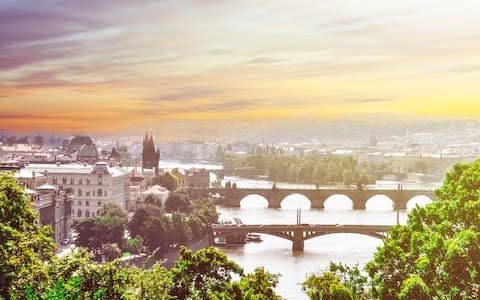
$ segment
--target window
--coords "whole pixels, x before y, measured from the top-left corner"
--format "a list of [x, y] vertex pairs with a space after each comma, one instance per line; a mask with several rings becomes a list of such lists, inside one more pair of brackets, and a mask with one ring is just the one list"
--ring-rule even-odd
[[90, 185], [90, 178], [87, 178], [86, 180], [86, 184], [89, 185]]
[[85, 215], [87, 218], [90, 217], [90, 212], [87, 208]]
[[90, 191], [86, 191], [86, 196], [89, 197], [90, 195]]
[[75, 184], [75, 180], [74, 177], [71, 177], [70, 180], [70, 184], [73, 185]]
[[103, 194], [106, 198], [107, 194], [107, 190], [104, 190], [103, 193]]
[[54, 176], [52, 178], [52, 184], [56, 185], [57, 183], [57, 178], [58, 177]]
[[82, 189], [78, 189], [78, 196], [82, 196]]
[[103, 190], [99, 189], [97, 191], [97, 196], [101, 197], [102, 195], [102, 191]]
[[92, 193], [93, 196], [95, 196], [95, 190], [93, 190]]
[[82, 212], [80, 208], [77, 213], [78, 218], [81, 218], [82, 216]]
[[97, 203], [98, 206], [102, 206], [102, 204], [99, 200]]
[[78, 184], [80, 185], [84, 184], [82, 182], [82, 178], [81, 178], [79, 179], [78, 180]]
[[97, 177], [97, 181], [98, 185], [102, 185], [102, 176], [100, 173]]
[[82, 201], [78, 201], [78, 205], [81, 206], [82, 206]]
[[63, 185], [67, 184], [67, 177], [63, 177], [62, 180], [62, 184], [65, 184]]
[[89, 201], [86, 201], [86, 204], [84, 205], [89, 206]]

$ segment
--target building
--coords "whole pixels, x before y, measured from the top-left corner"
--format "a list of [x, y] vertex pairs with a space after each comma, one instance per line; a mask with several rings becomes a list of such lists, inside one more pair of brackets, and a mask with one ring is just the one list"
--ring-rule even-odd
[[155, 185], [141, 193], [141, 197], [142, 203], [144, 202], [146, 197], [150, 195], [152, 195], [156, 197], [162, 202], [162, 207], [165, 207], [165, 204], [167, 199], [169, 195], [169, 191], [166, 188], [159, 185]]
[[61, 190], [57, 187], [49, 184], [45, 184], [38, 187], [34, 190], [27, 188], [26, 189], [27, 194], [30, 199], [32, 206], [39, 216], [40, 223], [44, 226], [51, 226], [53, 230], [54, 236], [53, 236], [56, 243], [60, 243], [66, 239], [71, 239], [72, 209], [73, 193], [69, 190]]
[[178, 180], [178, 189], [193, 188], [208, 188], [210, 185], [210, 175], [209, 171], [203, 168], [201, 169], [196, 168], [192, 168], [188, 170], [178, 169], [172, 169], [172, 173]]
[[93, 143], [94, 142], [88, 142], [80, 147], [80, 149], [77, 154], [77, 162], [89, 164], [94, 164], [98, 161], [99, 155], [98, 151], [96, 147]]
[[39, 187], [44, 185], [48, 183], [47, 178], [46, 176], [41, 173], [24, 169], [19, 169], [14, 175], [14, 176], [19, 183], [25, 187], [31, 190], [35, 190]]
[[72, 207], [72, 216], [74, 220], [85, 217], [95, 217], [105, 202], [113, 202], [126, 209], [130, 194], [130, 174], [125, 170], [117, 166], [110, 167], [106, 162], [98, 162], [93, 165], [76, 163], [74, 164], [29, 164], [25, 166], [25, 170], [45, 175], [49, 184], [64, 190], [71, 189], [75, 197]]
[[143, 143], [142, 158], [142, 168], [149, 169], [153, 169], [155, 170], [155, 174], [158, 175], [159, 162], [160, 158], [160, 151], [158, 150], [156, 151], [152, 136], [148, 137], [148, 134], [146, 133]]

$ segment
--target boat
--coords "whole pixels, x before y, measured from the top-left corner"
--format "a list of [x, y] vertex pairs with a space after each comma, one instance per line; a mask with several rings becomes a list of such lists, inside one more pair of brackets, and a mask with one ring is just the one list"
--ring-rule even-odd
[[246, 242], [262, 242], [262, 238], [261, 238], [260, 234], [250, 233], [248, 233], [245, 239]]

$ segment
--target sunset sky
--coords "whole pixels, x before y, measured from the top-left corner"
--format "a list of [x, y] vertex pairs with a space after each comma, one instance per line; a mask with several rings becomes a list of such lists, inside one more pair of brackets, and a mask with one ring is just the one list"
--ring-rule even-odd
[[0, 0], [0, 129], [22, 131], [48, 130], [68, 133], [79, 132], [105, 133], [137, 128], [156, 127], [180, 122], [205, 123], [276, 120], [299, 118], [328, 119], [346, 119], [372, 115], [395, 114], [421, 118], [479, 118], [480, 111], [480, 1], [258, 1], [251, 0], [233, 1], [126, 1], [112, 0], [26, 1]]

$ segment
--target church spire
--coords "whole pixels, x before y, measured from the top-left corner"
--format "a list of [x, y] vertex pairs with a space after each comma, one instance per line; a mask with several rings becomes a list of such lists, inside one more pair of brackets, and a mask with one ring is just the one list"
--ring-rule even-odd
[[156, 174], [158, 175], [158, 167], [160, 158], [160, 154], [159, 150], [155, 152], [155, 147], [152, 134], [149, 136], [147, 131], [143, 142], [142, 159], [142, 168], [155, 169]]

